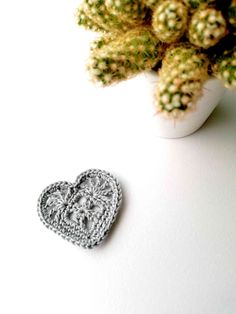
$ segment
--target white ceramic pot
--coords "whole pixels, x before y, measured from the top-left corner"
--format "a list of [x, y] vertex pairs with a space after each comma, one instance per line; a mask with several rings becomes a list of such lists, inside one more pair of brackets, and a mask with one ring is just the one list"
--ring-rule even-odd
[[[154, 130], [155, 135], [166, 138], [178, 138], [187, 136], [193, 133], [199, 129], [204, 123], [219, 103], [223, 96], [225, 91], [223, 84], [218, 79], [212, 78], [207, 81], [204, 86], [203, 94], [196, 104], [196, 109], [186, 114], [183, 118], [179, 119], [172, 119], [165, 117], [162, 113], [156, 114], [156, 109], [153, 105], [153, 111], [152, 126]], [[146, 80], [150, 81], [151, 93], [154, 94], [155, 89], [158, 82], [158, 76], [153, 72], [145, 73]]]

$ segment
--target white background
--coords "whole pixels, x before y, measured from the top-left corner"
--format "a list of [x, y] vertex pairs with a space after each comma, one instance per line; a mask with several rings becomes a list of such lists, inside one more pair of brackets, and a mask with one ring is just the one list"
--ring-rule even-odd
[[[105, 314], [236, 314], [236, 99], [235, 94], [228, 92], [205, 126], [192, 136], [178, 140], [157, 139], [150, 131], [147, 117], [151, 114], [148, 92], [144, 92], [145, 77], [141, 77], [108, 89], [94, 88], [85, 76], [84, 66], [88, 51], [89, 34], [76, 26], [73, 16], [77, 0], [35, 0], [0, 1], [0, 74], [1, 200], [0, 236], [1, 241], [0, 270], [0, 313], [5, 314], [23, 313], [28, 314], [60, 314], [64, 313]], [[106, 242], [96, 249], [87, 251], [66, 242], [43, 226], [37, 216], [36, 205], [39, 194], [48, 184], [61, 180], [73, 181], [80, 172], [90, 168], [100, 168], [110, 171], [118, 177], [123, 187], [125, 199], [118, 221]]]

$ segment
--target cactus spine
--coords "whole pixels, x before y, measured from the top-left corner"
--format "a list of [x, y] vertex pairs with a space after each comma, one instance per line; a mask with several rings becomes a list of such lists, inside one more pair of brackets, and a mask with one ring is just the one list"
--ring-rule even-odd
[[221, 12], [213, 8], [207, 8], [203, 9], [200, 9], [196, 11], [192, 17], [190, 24], [189, 31], [189, 39], [191, 43], [195, 45], [206, 49], [217, 44], [227, 33], [226, 28], [226, 22]]
[[186, 30], [187, 26], [188, 13], [187, 8], [182, 2], [175, 0], [169, 0], [165, 1], [158, 6], [154, 9], [152, 25], [157, 37], [162, 41], [168, 43], [173, 43], [179, 41], [182, 36]]

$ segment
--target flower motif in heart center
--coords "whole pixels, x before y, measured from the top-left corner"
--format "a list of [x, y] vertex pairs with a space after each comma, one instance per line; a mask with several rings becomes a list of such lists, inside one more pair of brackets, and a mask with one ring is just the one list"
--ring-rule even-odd
[[78, 198], [73, 204], [65, 213], [65, 221], [70, 225], [78, 225], [84, 230], [89, 231], [93, 228], [95, 223], [96, 223], [103, 213], [104, 212], [103, 208], [101, 204], [97, 205], [99, 204], [89, 196], [79, 196]]

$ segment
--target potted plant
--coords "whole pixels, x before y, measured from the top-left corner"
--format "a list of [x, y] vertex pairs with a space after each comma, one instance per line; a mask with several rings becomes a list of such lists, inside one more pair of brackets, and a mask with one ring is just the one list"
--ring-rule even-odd
[[149, 71], [151, 76], [156, 82], [153, 94], [155, 113], [154, 121], [159, 135], [166, 137], [180, 137], [190, 134], [199, 128], [205, 121], [218, 103], [222, 96], [225, 88], [236, 90], [236, 0], [143, 0], [84, 0], [77, 11], [77, 20], [78, 24], [90, 30], [102, 33], [91, 45], [91, 53], [87, 67], [93, 81], [103, 86], [111, 85], [134, 76], [143, 71]]

